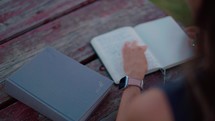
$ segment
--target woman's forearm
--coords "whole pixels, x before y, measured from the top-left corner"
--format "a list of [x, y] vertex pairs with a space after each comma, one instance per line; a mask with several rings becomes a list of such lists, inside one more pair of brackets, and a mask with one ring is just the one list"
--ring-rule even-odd
[[[124, 70], [127, 76], [140, 81], [144, 78], [144, 76], [147, 71], [147, 61], [144, 53], [146, 52], [147, 47], [143, 45], [139, 45], [137, 40], [132, 42], [126, 42], [122, 49], [123, 57], [123, 62]], [[122, 96], [120, 105], [117, 118], [117, 121], [125, 121], [129, 120], [127, 115], [132, 103], [141, 93], [141, 91], [139, 87], [133, 86], [128, 86], [124, 91]]]
[[130, 86], [124, 90], [121, 100], [119, 110], [118, 109], [117, 121], [127, 121], [128, 118], [127, 115], [128, 117], [127, 113], [129, 109], [130, 105], [136, 97], [140, 95], [141, 93], [141, 92], [140, 88], [134, 86]]

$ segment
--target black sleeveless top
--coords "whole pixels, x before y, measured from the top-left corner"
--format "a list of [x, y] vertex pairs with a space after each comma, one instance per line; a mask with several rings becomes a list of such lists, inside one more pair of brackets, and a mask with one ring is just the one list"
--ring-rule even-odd
[[189, 90], [186, 83], [186, 79], [183, 77], [182, 77], [168, 83], [164, 86], [163, 85], [162, 89], [166, 95], [173, 113], [174, 119], [176, 121], [201, 121], [202, 118], [201, 115], [200, 111], [197, 104]]

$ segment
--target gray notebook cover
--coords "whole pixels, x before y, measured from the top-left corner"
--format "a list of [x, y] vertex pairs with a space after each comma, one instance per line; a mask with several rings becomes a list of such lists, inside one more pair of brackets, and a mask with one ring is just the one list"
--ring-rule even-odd
[[107, 78], [93, 71], [82, 65], [70, 58], [64, 55], [52, 48], [48, 47], [43, 51], [36, 56], [33, 60], [27, 63], [14, 73], [7, 78], [5, 85], [5, 91], [10, 95], [36, 110], [41, 113], [50, 118], [57, 121], [79, 121], [85, 120], [91, 113], [102, 99], [107, 93], [111, 86], [113, 82]]

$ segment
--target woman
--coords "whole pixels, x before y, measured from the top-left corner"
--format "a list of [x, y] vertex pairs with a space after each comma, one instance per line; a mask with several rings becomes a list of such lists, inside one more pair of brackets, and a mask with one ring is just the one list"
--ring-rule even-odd
[[[215, 54], [212, 52], [215, 52], [215, 14], [213, 0], [189, 0], [188, 2], [191, 8], [196, 24], [199, 28], [199, 33], [198, 37], [196, 41], [196, 56], [194, 60], [185, 70], [190, 70], [185, 74], [185, 78], [180, 79], [180, 81], [163, 88], [156, 88], [150, 89], [141, 94], [141, 90], [136, 86], [129, 86], [124, 90], [119, 109], [117, 117], [117, 121], [189, 121], [215, 121], [214, 115], [215, 105], [215, 96], [212, 92], [214, 91], [215, 83], [215, 76], [213, 75], [215, 71]], [[142, 46], [135, 42], [129, 42], [125, 44], [123, 49], [124, 69], [127, 75], [132, 78], [138, 80], [142, 80], [147, 70], [147, 63], [144, 53], [147, 48], [146, 46]]]

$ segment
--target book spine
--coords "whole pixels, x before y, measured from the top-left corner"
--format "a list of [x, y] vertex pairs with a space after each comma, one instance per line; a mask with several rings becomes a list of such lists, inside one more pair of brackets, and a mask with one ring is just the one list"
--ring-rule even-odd
[[100, 59], [107, 70], [109, 74], [115, 83], [115, 84], [119, 84], [119, 79], [120, 81], [121, 76], [118, 75], [122, 75], [120, 74], [116, 71], [114, 70], [111, 64], [108, 64], [110, 63], [106, 60], [104, 55], [102, 51], [99, 51], [103, 49], [101, 47], [100, 49], [99, 43], [97, 43], [96, 39], [93, 39], [91, 42], [91, 44], [99, 57], [99, 59]]

